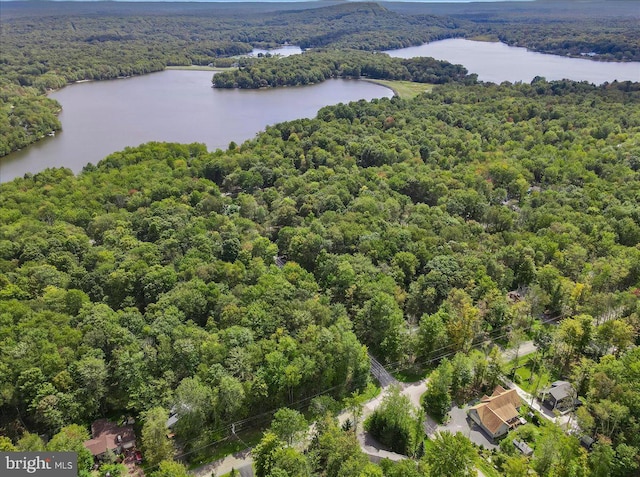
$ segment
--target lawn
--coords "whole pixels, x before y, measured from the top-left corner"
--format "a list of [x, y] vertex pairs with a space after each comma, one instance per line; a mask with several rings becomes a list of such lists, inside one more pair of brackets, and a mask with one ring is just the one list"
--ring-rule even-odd
[[434, 368], [413, 368], [411, 369], [403, 370], [391, 373], [399, 381], [403, 383], [412, 383], [420, 381], [426, 378], [431, 372]]
[[224, 474], [221, 476], [219, 477], [235, 477], [240, 476], [240, 472], [238, 471], [233, 471], [226, 474]]
[[380, 394], [381, 390], [381, 388], [375, 384], [370, 382], [371, 383], [368, 383], [366, 388], [362, 391], [361, 395], [362, 395], [364, 401], [367, 401], [372, 399], [376, 397]]
[[495, 43], [500, 41], [498, 37], [494, 35], [488, 34], [486, 35], [477, 35], [473, 37], [468, 38], [468, 40], [476, 41], [489, 42]]
[[428, 438], [425, 438], [423, 442], [424, 446], [424, 448], [425, 454], [429, 448], [430, 451], [431, 450], [433, 450], [433, 445], [434, 447], [433, 441], [427, 437]]
[[533, 394], [538, 390], [540, 390], [549, 385], [553, 381], [552, 377], [544, 367], [545, 366], [539, 364], [534, 366], [532, 359], [534, 355], [527, 355], [518, 359], [516, 363], [511, 362], [507, 366], [506, 373], [510, 378], [514, 363], [517, 368], [514, 382], [523, 389], [528, 392]]
[[476, 466], [482, 473], [486, 477], [500, 477], [501, 475], [493, 466], [493, 465], [488, 462], [483, 458], [479, 457], [476, 462]]
[[372, 79], [366, 79], [368, 81], [385, 86], [393, 90], [395, 94], [404, 99], [410, 99], [426, 91], [431, 91], [434, 85], [430, 84], [407, 81], [395, 81]]

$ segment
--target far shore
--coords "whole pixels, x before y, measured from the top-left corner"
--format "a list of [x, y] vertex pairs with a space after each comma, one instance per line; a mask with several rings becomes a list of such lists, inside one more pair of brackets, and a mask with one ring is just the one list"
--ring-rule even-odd
[[238, 67], [215, 67], [196, 65], [192, 65], [188, 66], [169, 66], [165, 67], [165, 70], [177, 70], [198, 71], [212, 71], [216, 72], [236, 70]]
[[488, 34], [490, 35], [478, 35], [466, 38], [463, 38], [472, 41], [486, 42], [491, 43], [500, 43], [500, 39], [496, 36], [492, 35]]

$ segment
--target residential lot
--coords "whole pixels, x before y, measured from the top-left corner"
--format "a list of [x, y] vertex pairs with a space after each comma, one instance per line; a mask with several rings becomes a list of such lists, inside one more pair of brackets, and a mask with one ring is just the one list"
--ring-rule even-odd
[[452, 408], [449, 414], [450, 418], [448, 422], [444, 425], [430, 426], [428, 430], [431, 435], [436, 431], [448, 431], [454, 434], [459, 431], [466, 436], [474, 443], [482, 446], [488, 449], [493, 449], [499, 447], [484, 431], [467, 416], [468, 405], [462, 408], [456, 406]]

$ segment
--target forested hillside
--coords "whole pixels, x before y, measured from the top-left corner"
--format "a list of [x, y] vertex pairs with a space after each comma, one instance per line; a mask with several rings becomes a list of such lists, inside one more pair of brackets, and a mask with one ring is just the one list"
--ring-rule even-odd
[[533, 2], [472, 2], [463, 6], [450, 1], [435, 4], [428, 2], [380, 2], [384, 6], [394, 12], [415, 15], [425, 14], [450, 17], [458, 21], [472, 24], [475, 33], [486, 39], [498, 40], [512, 46], [519, 46], [536, 51], [566, 56], [581, 56], [591, 53], [590, 57], [603, 61], [640, 61], [640, 31], [637, 27], [640, 17], [640, 10], [634, 1], [620, 0], [537, 0]]
[[[150, 144], [116, 153], [75, 177], [66, 169], [50, 170], [0, 186], [0, 407], [4, 432], [16, 438], [24, 431], [53, 433], [72, 423], [85, 424], [106, 413], [140, 413], [156, 406], [184, 410], [176, 432], [188, 450], [215, 439], [219, 425], [327, 392], [337, 397], [365, 387], [369, 377], [365, 347], [381, 360], [405, 368], [460, 351], [467, 352], [475, 345], [543, 316], [570, 318], [553, 353], [555, 366], [568, 372], [585, 365], [583, 428], [638, 449], [638, 352], [617, 353], [638, 340], [640, 267], [640, 93], [637, 82], [603, 86], [538, 80], [529, 85], [443, 85], [414, 100], [386, 99], [324, 107], [316, 118], [279, 124], [240, 146], [232, 144], [228, 151], [207, 152], [202, 145]], [[599, 346], [594, 348], [589, 320], [613, 309], [624, 322], [622, 330], [597, 335]], [[518, 289], [527, 298], [528, 311], [509, 303], [506, 292]]]

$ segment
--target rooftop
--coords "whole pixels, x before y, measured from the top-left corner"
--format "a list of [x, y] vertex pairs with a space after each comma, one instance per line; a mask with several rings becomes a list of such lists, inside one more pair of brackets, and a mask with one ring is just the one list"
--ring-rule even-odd
[[513, 443], [516, 448], [525, 456], [529, 456], [533, 454], [533, 450], [526, 442], [515, 439], [513, 439]]
[[101, 455], [109, 450], [115, 450], [121, 447], [127, 448], [133, 446], [135, 442], [135, 434], [132, 425], [120, 427], [117, 424], [106, 419], [101, 419], [93, 422], [91, 426], [92, 434], [92, 439], [84, 442], [84, 446], [95, 456]]
[[573, 387], [569, 382], [563, 381], [556, 381], [551, 384], [551, 386], [542, 393], [544, 394], [549, 394], [553, 396], [557, 402], [568, 397], [573, 397], [574, 393]]
[[521, 400], [515, 389], [506, 390], [500, 386], [497, 386], [491, 396], [483, 396], [480, 403], [470, 409], [476, 410], [480, 419], [485, 427], [494, 434], [500, 427], [504, 423], [510, 427], [519, 418], [517, 408], [521, 407]]

